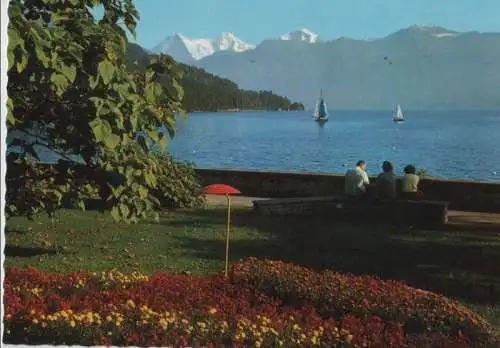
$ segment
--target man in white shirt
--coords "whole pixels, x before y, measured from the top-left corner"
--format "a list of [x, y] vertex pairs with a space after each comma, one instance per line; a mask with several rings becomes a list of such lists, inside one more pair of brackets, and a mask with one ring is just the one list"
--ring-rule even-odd
[[345, 176], [345, 187], [344, 191], [345, 195], [352, 196], [360, 196], [366, 193], [369, 182], [369, 178], [365, 170], [366, 168], [366, 163], [362, 160], [357, 162], [355, 169], [348, 170]]

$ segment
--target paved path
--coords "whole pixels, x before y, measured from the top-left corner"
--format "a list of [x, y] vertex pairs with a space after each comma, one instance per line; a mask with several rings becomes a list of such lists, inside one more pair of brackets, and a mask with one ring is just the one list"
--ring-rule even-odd
[[[449, 225], [456, 226], [461, 226], [473, 228], [486, 228], [500, 231], [500, 213], [489, 213], [471, 212], [455, 211], [451, 210], [449, 213]], [[231, 198], [233, 207], [246, 208], [251, 208], [253, 200], [269, 199], [267, 198], [262, 198], [242, 196], [235, 196]], [[209, 207], [221, 207], [227, 205], [226, 197], [223, 196], [207, 195], [207, 203]]]
[[[267, 199], [268, 198], [263, 198], [243, 196], [232, 196], [231, 199], [231, 207], [239, 207], [250, 208], [253, 206], [252, 201], [257, 200]], [[227, 205], [227, 200], [225, 196], [207, 195], [207, 203], [208, 207], [218, 207]]]

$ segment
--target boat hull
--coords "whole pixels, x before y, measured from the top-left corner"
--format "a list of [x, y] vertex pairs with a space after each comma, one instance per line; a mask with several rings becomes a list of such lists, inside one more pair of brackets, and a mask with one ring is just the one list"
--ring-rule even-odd
[[406, 120], [402, 119], [399, 120], [395, 119], [394, 119], [393, 122], [398, 123], [404, 122]]
[[328, 121], [328, 119], [326, 118], [315, 118], [314, 120], [319, 123], [324, 123]]

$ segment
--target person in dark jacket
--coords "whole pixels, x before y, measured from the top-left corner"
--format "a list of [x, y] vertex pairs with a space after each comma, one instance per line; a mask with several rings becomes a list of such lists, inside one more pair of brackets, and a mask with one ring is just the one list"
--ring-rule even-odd
[[388, 161], [384, 161], [382, 166], [383, 172], [377, 177], [376, 184], [376, 194], [377, 198], [384, 199], [392, 199], [396, 198], [396, 177], [394, 173], [392, 163]]

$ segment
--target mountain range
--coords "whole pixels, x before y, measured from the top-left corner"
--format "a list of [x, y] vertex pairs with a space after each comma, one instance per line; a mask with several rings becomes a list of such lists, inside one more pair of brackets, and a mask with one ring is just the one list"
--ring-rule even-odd
[[[202, 69], [187, 65], [179, 62], [176, 67], [180, 70], [181, 76], [178, 82], [183, 88], [184, 93], [182, 103], [183, 107], [187, 112], [200, 111], [206, 111], [243, 110], [303, 110], [304, 106], [300, 103], [294, 102], [285, 97], [280, 96], [270, 91], [252, 91], [240, 89], [238, 85], [231, 81], [211, 74]], [[129, 42], [126, 54], [126, 63], [129, 69], [143, 71], [150, 62], [150, 54], [140, 46]], [[169, 85], [164, 85], [164, 88], [168, 89]]]
[[500, 33], [458, 32], [437, 26], [425, 25], [415, 25], [398, 31], [382, 38], [367, 40], [353, 39], [344, 37], [327, 41], [320, 40], [319, 36], [306, 29], [302, 29], [267, 39], [256, 45], [247, 43], [230, 33], [224, 33], [214, 39], [188, 39], [179, 34], [168, 37], [151, 50], [156, 53], [167, 53], [180, 62], [202, 68], [212, 73], [235, 82], [242, 88], [252, 90], [269, 90], [302, 102], [309, 107], [313, 107], [321, 88], [329, 107], [336, 109], [391, 109], [397, 102], [407, 109], [500, 109]]

